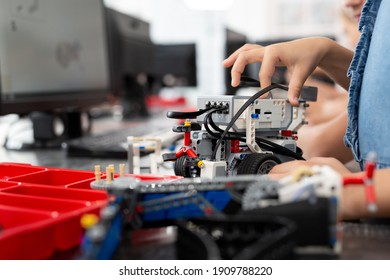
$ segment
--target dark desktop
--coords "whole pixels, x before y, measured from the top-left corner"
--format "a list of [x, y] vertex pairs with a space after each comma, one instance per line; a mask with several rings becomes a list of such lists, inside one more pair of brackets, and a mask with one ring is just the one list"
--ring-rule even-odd
[[107, 41], [105, 29], [104, 7], [101, 0], [92, 0], [80, 1], [74, 0], [64, 1], [56, 0], [45, 2], [38, 2], [35, 7], [20, 3], [17, 7], [9, 1], [1, 0], [1, 11], [0, 26], [1, 30], [0, 51], [1, 98], [2, 102], [1, 114], [16, 113], [27, 113], [37, 110], [51, 110], [63, 108], [89, 106], [103, 101], [110, 90], [109, 67], [109, 61], [107, 55]]
[[112, 84], [112, 91], [115, 96], [120, 99], [123, 107], [123, 115], [125, 118], [140, 117], [147, 117], [149, 113], [145, 103], [145, 99], [151, 88], [151, 82], [154, 76], [155, 49], [150, 36], [150, 23], [133, 16], [119, 12], [110, 8], [105, 9], [107, 25], [107, 30], [110, 64], [110, 76]]
[[[109, 97], [119, 101], [123, 109], [122, 116], [128, 119], [150, 116], [145, 100], [148, 95], [167, 85], [162, 82], [167, 70], [188, 85], [196, 85], [195, 45], [168, 45], [160, 46], [153, 43], [150, 36], [150, 24], [142, 19], [105, 7], [102, 0], [70, 1], [55, 0], [47, 2], [17, 3], [1, 0], [2, 8], [0, 12], [0, 115], [13, 114], [28, 118], [32, 121], [35, 141], [39, 147], [48, 146], [53, 141], [55, 146], [65, 140], [79, 137], [87, 134], [92, 121], [89, 112], [91, 108], [106, 103]], [[61, 131], [55, 128], [59, 122], [62, 127]], [[183, 67], [177, 62], [183, 59]], [[89, 124], [85, 126], [85, 118]]]
[[[225, 28], [225, 56], [226, 58], [239, 48], [241, 47], [248, 42], [247, 36], [239, 32], [229, 28]], [[225, 90], [226, 88], [225, 94], [228, 95], [235, 95], [238, 89], [231, 86], [231, 68], [232, 67], [224, 69], [225, 73], [224, 77], [225, 83]], [[252, 66], [250, 65], [248, 66], [247, 66], [243, 73], [243, 75], [249, 76], [250, 69]]]
[[196, 43], [184, 43], [182, 44], [159, 44], [155, 45], [155, 74], [157, 79], [162, 87], [193, 87], [197, 86], [197, 63], [196, 59], [197, 55], [196, 47]]
[[150, 114], [145, 101], [150, 95], [156, 95], [163, 87], [192, 87], [197, 86], [196, 48], [196, 44], [192, 43], [180, 44], [157, 44], [152, 41], [150, 34], [150, 23], [137, 17], [108, 8], [106, 8], [107, 28], [112, 88], [113, 94], [121, 100], [121, 104], [123, 108], [123, 117], [129, 119], [143, 117], [148, 117]]
[[[147, 100], [157, 96], [161, 89], [167, 87], [192, 87], [197, 86], [196, 65], [196, 47], [195, 43], [181, 44], [166, 44], [162, 45], [153, 43], [150, 36], [150, 24], [142, 19], [107, 8], [106, 9], [107, 28], [110, 64], [110, 75], [113, 95], [119, 100], [122, 109], [121, 116], [123, 121], [138, 122], [139, 125], [124, 129], [109, 131], [105, 133], [85, 136], [67, 141], [65, 145], [68, 156], [75, 157], [128, 158], [126, 144], [128, 135], [141, 136], [153, 134], [168, 134], [169, 139], [172, 127], [169, 120], [161, 121], [161, 115], [156, 116], [148, 107]], [[168, 138], [163, 144], [171, 144]]]
[[1, 100], [0, 115], [11, 114], [28, 115], [33, 118], [34, 130], [34, 135], [37, 140], [45, 141], [57, 136], [53, 130], [53, 123], [56, 119], [62, 121], [65, 128], [61, 131], [71, 137], [81, 135], [81, 115], [92, 106], [100, 104], [106, 100], [111, 91], [109, 63], [103, 0], [89, 0], [81, 1], [73, 0], [63, 1], [59, 0], [47, 1], [19, 2], [1, 0], [0, 23], [0, 86]]

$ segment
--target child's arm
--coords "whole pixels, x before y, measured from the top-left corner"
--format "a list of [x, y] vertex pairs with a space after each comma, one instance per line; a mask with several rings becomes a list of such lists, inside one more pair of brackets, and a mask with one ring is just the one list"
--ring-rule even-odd
[[[374, 217], [390, 217], [390, 169], [375, 170], [373, 183], [376, 199], [377, 212], [369, 212], [367, 205], [365, 189], [365, 185], [349, 185], [344, 187], [341, 205], [343, 219], [354, 219]], [[302, 166], [327, 165], [337, 171], [341, 176], [348, 177], [363, 175], [365, 172], [355, 173], [351, 172], [340, 162], [333, 158], [313, 158], [307, 161], [292, 161], [277, 165], [273, 168], [269, 174], [271, 177], [279, 179], [291, 174], [298, 168]]]
[[380, 170], [376, 170], [374, 176], [374, 187], [376, 198], [377, 208], [377, 212], [369, 212], [367, 206], [366, 199], [365, 190], [364, 186], [354, 186], [346, 187], [343, 193], [342, 208], [342, 212], [344, 219], [355, 219], [359, 218], [380, 217], [390, 217], [390, 169], [382, 169]]
[[271, 84], [271, 79], [277, 66], [285, 66], [292, 72], [289, 84], [289, 89], [288, 98], [293, 105], [297, 105], [301, 88], [308, 77], [314, 70], [318, 66], [328, 74], [337, 83], [347, 89], [350, 81], [347, 75], [347, 70], [351, 61], [353, 56], [353, 52], [339, 45], [332, 40], [322, 37], [315, 37], [296, 40], [284, 43], [276, 44], [265, 47], [259, 45], [247, 44], [242, 47], [229, 56], [223, 63], [226, 68], [232, 66], [231, 74], [232, 80], [231, 82], [232, 86], [238, 86], [240, 82], [240, 78], [246, 65], [258, 62], [262, 62], [259, 77], [262, 88]]

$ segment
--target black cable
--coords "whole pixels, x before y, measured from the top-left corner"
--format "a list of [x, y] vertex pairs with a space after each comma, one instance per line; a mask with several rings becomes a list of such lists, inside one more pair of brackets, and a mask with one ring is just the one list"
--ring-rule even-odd
[[212, 115], [209, 116], [211, 117], [206, 116], [209, 118], [208, 120], [210, 124], [213, 129], [221, 134], [223, 131], [222, 129], [217, 126], [214, 122], [212, 118]]
[[[209, 110], [205, 116], [204, 121], [205, 128], [208, 133], [215, 139], [219, 139], [238, 140], [242, 142], [246, 142], [245, 133], [228, 132], [222, 139], [222, 134], [224, 131], [214, 123], [212, 116], [215, 112], [221, 111], [227, 109], [226, 105], [221, 107], [213, 107]], [[294, 158], [298, 160], [304, 160], [304, 158], [300, 155], [291, 150], [264, 138], [256, 137], [255, 139], [260, 148], [275, 153], [287, 156]], [[210, 130], [209, 124], [214, 131]]]
[[[282, 146], [262, 138], [260, 138], [256, 137], [256, 142], [262, 150], [270, 151], [271, 152], [278, 154], [288, 156], [299, 160], [303, 160], [305, 159], [296, 153]], [[242, 137], [238, 137], [242, 134], [236, 133], [231, 133], [234, 135], [225, 137], [224, 139], [233, 140], [238, 140], [242, 142], [246, 142], [246, 138]], [[209, 130], [208, 126], [205, 126], [207, 132], [215, 139], [219, 139], [220, 135], [210, 130]]]
[[256, 87], [259, 88], [261, 87], [260, 82], [260, 81], [248, 76], [243, 75], [240, 79], [240, 86]]
[[274, 83], [269, 86], [259, 91], [248, 99], [237, 112], [232, 118], [231, 120], [225, 129], [220, 138], [217, 142], [212, 155], [211, 159], [216, 159], [216, 154], [219, 147], [223, 138], [225, 137], [229, 130], [234, 124], [241, 115], [247, 108], [250, 104], [263, 95], [273, 89], [278, 88], [286, 90], [288, 90], [288, 87], [284, 85], [276, 84], [275, 85]]
[[168, 111], [166, 115], [168, 118], [181, 119], [193, 119], [199, 116], [212, 109], [214, 108], [212, 107], [208, 108], [207, 108], [192, 112], [182, 112], [172, 111]]
[[259, 141], [264, 144], [269, 145], [270, 147], [268, 150], [273, 152], [279, 154], [287, 156], [294, 158], [298, 160], [305, 160], [302, 156], [296, 153], [285, 147], [268, 140], [263, 138], [256, 137], [255, 139], [257, 144]]
[[[263, 138], [256, 137], [256, 142], [262, 149], [273, 152], [279, 154], [287, 156], [300, 160], [304, 160], [304, 158], [291, 150], [273, 142]], [[214, 111], [209, 111], [205, 117], [205, 125], [206, 131], [216, 139], [220, 138], [221, 133], [224, 131], [216, 125], [211, 116], [215, 112], [219, 110], [212, 110]], [[238, 140], [242, 142], [246, 142], [246, 138], [241, 136], [246, 136], [242, 133], [235, 133], [230, 132], [223, 138], [225, 139], [234, 140]], [[216, 131], [220, 133], [218, 134], [210, 130], [208, 126], [209, 122], [210, 126]]]
[[[208, 123], [210, 121], [212, 121], [212, 114], [218, 111], [224, 110], [221, 108], [213, 107], [215, 108], [211, 110], [205, 115], [204, 120], [204, 125], [206, 130], [209, 134], [210, 135], [215, 139], [219, 139], [221, 135], [216, 133], [209, 128]], [[212, 128], [214, 128], [211, 124]], [[213, 124], [215, 125], [214, 122]]]
[[[217, 111], [219, 111], [227, 109], [227, 108], [225, 105], [218, 110], [206, 114], [204, 123], [207, 132], [217, 139], [219, 139], [221, 137], [221, 133], [223, 133], [223, 130], [215, 124], [212, 118], [212, 114], [216, 112]], [[233, 132], [229, 132], [224, 138], [225, 139], [232, 140], [236, 140], [245, 141], [245, 138], [242, 138], [243, 135], [240, 133]], [[210, 128], [208, 126], [209, 123], [212, 129], [213, 128], [216, 132], [210, 130]]]

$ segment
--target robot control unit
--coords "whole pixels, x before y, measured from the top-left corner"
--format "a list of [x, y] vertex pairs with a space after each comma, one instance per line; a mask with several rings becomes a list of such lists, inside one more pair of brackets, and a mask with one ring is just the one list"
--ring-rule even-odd
[[[305, 118], [305, 111], [308, 106], [307, 101], [316, 101], [317, 95], [317, 88], [311, 87], [304, 87], [299, 100], [299, 104], [296, 108], [290, 104], [287, 98], [287, 87], [277, 84], [273, 84], [250, 97], [246, 96], [200, 96], [197, 103], [199, 111], [193, 112], [168, 112], [167, 116], [170, 118], [185, 119], [184, 124], [173, 127], [173, 131], [184, 134], [184, 144], [177, 152], [164, 154], [163, 157], [164, 161], [175, 161], [175, 174], [181, 176], [211, 178], [222, 176], [231, 176], [243, 174], [266, 174], [277, 164], [294, 159], [302, 159], [302, 153], [296, 143], [297, 137], [297, 130], [306, 123]], [[269, 91], [268, 98], [258, 98], [263, 94]], [[195, 123], [189, 120], [197, 118]]]

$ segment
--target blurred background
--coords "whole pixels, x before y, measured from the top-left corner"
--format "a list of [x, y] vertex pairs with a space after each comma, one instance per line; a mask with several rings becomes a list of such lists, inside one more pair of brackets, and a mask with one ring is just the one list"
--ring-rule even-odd
[[[196, 47], [196, 61], [198, 82], [196, 92], [203, 94], [224, 94], [229, 84], [225, 82], [229, 77], [221, 66], [222, 60], [229, 54], [245, 42], [256, 43], [265, 43], [289, 40], [306, 36], [323, 36], [336, 37], [340, 30], [340, 17], [341, 1], [335, 0], [210, 0], [167, 0], [163, 1], [153, 0], [134, 1], [118, 0], [105, 0], [106, 5], [124, 13], [133, 15], [150, 23], [150, 35], [153, 42], [159, 44], [194, 43]], [[253, 70], [250, 74], [257, 78], [257, 73]]]
[[[10, 118], [1, 117], [0, 145], [6, 143], [8, 139], [21, 139], [5, 146], [9, 149], [21, 149], [22, 143], [46, 143], [58, 137], [60, 141], [81, 136], [90, 132], [93, 119], [108, 116], [117, 120], [125, 120], [155, 116], [155, 110], [160, 111], [180, 105], [195, 108], [197, 95], [210, 95], [235, 94], [242, 89], [230, 87], [230, 70], [223, 67], [222, 62], [227, 56], [246, 43], [269, 44], [309, 36], [325, 36], [336, 39], [341, 36], [344, 28], [341, 19], [342, 1], [333, 0], [117, 0], [0, 0], [0, 115], [17, 114]], [[259, 65], [250, 65], [243, 74], [257, 79]], [[278, 69], [273, 82], [286, 83], [285, 69]]]

